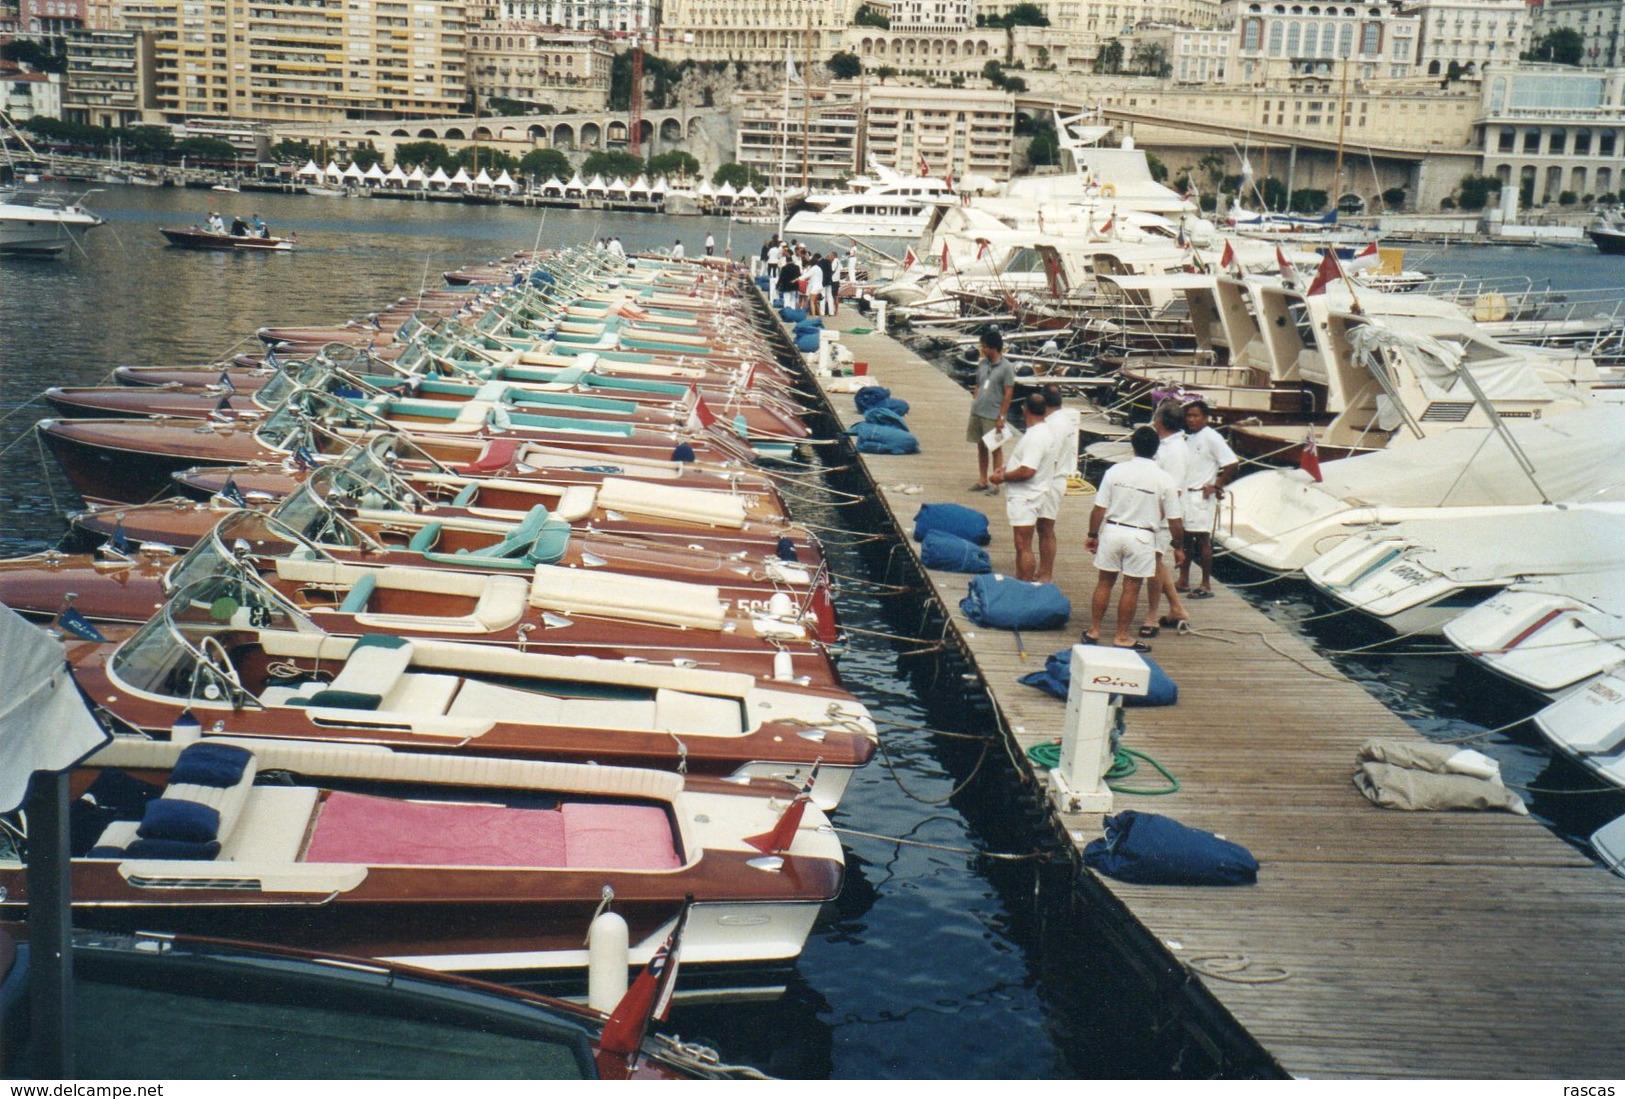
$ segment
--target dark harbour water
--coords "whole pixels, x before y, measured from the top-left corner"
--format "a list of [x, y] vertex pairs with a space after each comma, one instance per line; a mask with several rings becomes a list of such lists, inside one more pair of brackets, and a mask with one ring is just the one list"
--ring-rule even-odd
[[[728, 1057], [788, 1078], [1037, 1079], [1201, 1076], [1209, 1067], [1156, 1027], [1158, 1005], [1124, 1002], [1121, 966], [1069, 889], [1065, 865], [1043, 859], [1044, 829], [1028, 814], [975, 687], [935, 658], [899, 656], [910, 644], [856, 636], [840, 664], [848, 686], [887, 723], [885, 755], [858, 777], [835, 823], [847, 831], [848, 883], [809, 941], [786, 996], [774, 1004], [678, 1007], [668, 1030], [718, 1043]], [[0, 555], [47, 549], [64, 530], [58, 512], [77, 505], [68, 486], [44, 461], [29, 429], [47, 410], [34, 399], [47, 385], [98, 383], [116, 364], [207, 361], [247, 344], [263, 323], [339, 321], [439, 281], [440, 271], [525, 248], [620, 235], [628, 248], [667, 247], [679, 236], [694, 254], [709, 228], [725, 247], [731, 227], [722, 221], [553, 211], [547, 214], [506, 208], [111, 187], [92, 201], [111, 221], [87, 240], [87, 253], [64, 262], [4, 262], [0, 278]], [[1345, 660], [1349, 672], [1429, 736], [1452, 737], [1503, 724], [1534, 707], [1447, 657], [1412, 656]], [[301, 249], [290, 255], [218, 255], [167, 250], [156, 228], [200, 221], [210, 208], [263, 215], [276, 231], [297, 229]], [[1432, 263], [1441, 269], [1514, 265], [1521, 274], [1549, 261], [1554, 275], [1597, 287], [1625, 280], [1591, 254], [1456, 249]], [[907, 592], [852, 581], [840, 599], [842, 618], [854, 626], [912, 636], [922, 633], [920, 609]], [[1557, 789], [1587, 782], [1554, 766], [1532, 734], [1516, 730], [1490, 745], [1514, 782]], [[1625, 810], [1614, 798], [1543, 793], [1534, 807], [1564, 835], [1583, 835], [1592, 816]], [[809, 484], [802, 517], [845, 529], [872, 521], [832, 492]], [[836, 536], [828, 548], [837, 573], [885, 580], [886, 547], [843, 547]], [[1270, 614], [1301, 618], [1316, 611], [1306, 591], [1277, 584], [1248, 590]], [[1315, 639], [1328, 649], [1352, 648], [1372, 639], [1333, 619]], [[733, 226], [736, 255], [758, 248], [763, 228]]]

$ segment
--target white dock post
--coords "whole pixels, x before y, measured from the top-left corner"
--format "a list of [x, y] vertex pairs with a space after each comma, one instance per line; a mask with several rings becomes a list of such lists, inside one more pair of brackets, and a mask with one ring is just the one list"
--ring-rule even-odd
[[1112, 763], [1112, 695], [1144, 696], [1149, 690], [1150, 668], [1138, 653], [1106, 645], [1077, 645], [1072, 648], [1070, 668], [1071, 680], [1063, 729], [1059, 763], [1049, 774], [1049, 801], [1060, 812], [1081, 813], [1108, 812], [1112, 807], [1113, 796], [1104, 778]]
[[887, 309], [888, 303], [884, 300], [875, 300], [876, 330], [879, 334], [884, 335], [887, 333]]

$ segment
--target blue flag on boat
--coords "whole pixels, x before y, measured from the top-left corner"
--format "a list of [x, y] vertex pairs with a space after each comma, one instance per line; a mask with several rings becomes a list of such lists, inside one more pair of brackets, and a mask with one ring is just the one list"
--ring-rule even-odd
[[292, 461], [300, 470], [307, 471], [314, 469], [318, 463], [316, 458], [306, 445], [300, 444], [292, 453]]
[[75, 609], [70, 607], [59, 616], [58, 623], [61, 628], [84, 640], [98, 642], [103, 642], [107, 640], [91, 622]]
[[120, 521], [115, 527], [114, 531], [109, 539], [109, 548], [115, 552], [124, 555], [129, 554], [131, 547]]
[[280, 369], [281, 366], [274, 349], [268, 349], [262, 360], [262, 365], [271, 369]]
[[223, 369], [218, 380], [218, 385], [227, 391], [228, 394], [235, 393], [235, 387], [231, 379], [228, 371]]
[[229, 476], [219, 494], [222, 498], [237, 507], [247, 509], [248, 505], [246, 499], [232, 477]]

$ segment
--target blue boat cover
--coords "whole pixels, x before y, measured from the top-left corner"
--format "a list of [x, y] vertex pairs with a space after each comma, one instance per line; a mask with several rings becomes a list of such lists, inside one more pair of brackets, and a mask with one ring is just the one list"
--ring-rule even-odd
[[913, 538], [922, 542], [926, 534], [933, 530], [942, 530], [979, 545], [987, 545], [990, 541], [988, 517], [973, 509], [960, 504], [946, 503], [934, 504], [928, 503], [921, 506], [914, 519]]
[[854, 402], [856, 409], [859, 413], [865, 413], [871, 408], [884, 406], [891, 397], [891, 392], [887, 387], [872, 385], [858, 389], [854, 395]]
[[862, 422], [849, 432], [857, 437], [856, 449], [863, 453], [902, 455], [918, 453], [920, 449], [917, 438], [905, 428], [884, 423]]
[[976, 574], [992, 572], [991, 563], [987, 551], [956, 535], [940, 530], [931, 530], [926, 533], [921, 546], [921, 558], [925, 568], [943, 571]]
[[975, 576], [970, 582], [968, 594], [960, 602], [960, 610], [975, 624], [992, 628], [1043, 630], [1061, 628], [1069, 620], [1071, 608], [1070, 601], [1055, 584], [1024, 581], [996, 574]]
[[1160, 815], [1127, 810], [1104, 818], [1105, 836], [1088, 843], [1083, 852], [1084, 863], [1098, 872], [1117, 879], [1138, 884], [1219, 885], [1255, 884], [1259, 865], [1254, 856], [1242, 846]]

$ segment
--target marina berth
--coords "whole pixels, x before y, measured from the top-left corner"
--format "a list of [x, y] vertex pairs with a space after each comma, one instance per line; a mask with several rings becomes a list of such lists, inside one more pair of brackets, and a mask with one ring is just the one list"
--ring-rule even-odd
[[[71, 796], [121, 789], [116, 806], [83, 801], [85, 839], [73, 849], [73, 916], [78, 927], [115, 933], [159, 926], [178, 933], [236, 935], [465, 973], [554, 975], [579, 981], [587, 961], [585, 928], [606, 897], [628, 926], [631, 965], [652, 958], [691, 896], [683, 947], [683, 970], [697, 978], [710, 969], [725, 990], [742, 976], [766, 976], [796, 959], [821, 905], [840, 892], [842, 853], [819, 808], [803, 803], [786, 818], [796, 788], [777, 781], [730, 782], [640, 769], [394, 752], [383, 747], [256, 739], [181, 742], [119, 737], [71, 774]], [[20, 917], [29, 892], [20, 850], [0, 859], [1, 914]]]

